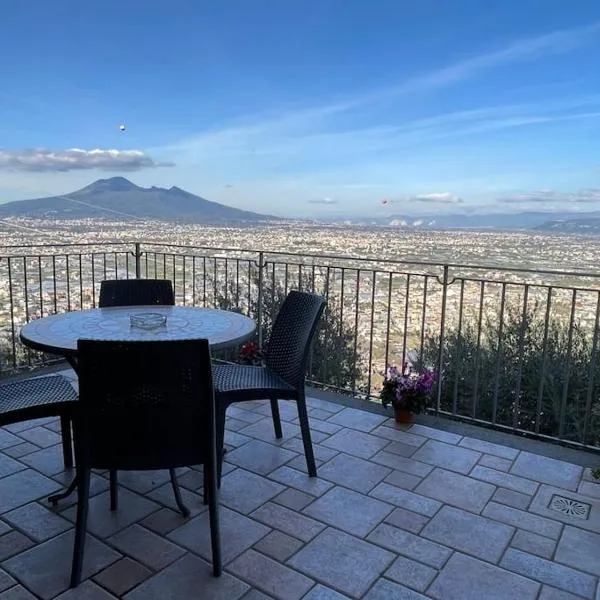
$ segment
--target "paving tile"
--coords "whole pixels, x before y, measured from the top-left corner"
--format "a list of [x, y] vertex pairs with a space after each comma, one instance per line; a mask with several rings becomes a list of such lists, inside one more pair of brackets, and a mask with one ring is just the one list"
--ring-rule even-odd
[[242, 429], [248, 426], [248, 422], [243, 421], [236, 419], [232, 417], [226, 417], [225, 428], [230, 431], [237, 432]]
[[4, 477], [11, 474], [24, 470], [27, 466], [22, 463], [0, 452], [0, 477]]
[[388, 441], [365, 432], [348, 429], [343, 429], [321, 442], [324, 446], [338, 450], [361, 458], [368, 459], [388, 445]]
[[432, 516], [438, 511], [441, 506], [440, 502], [412, 492], [407, 490], [404, 490], [386, 483], [381, 483], [372, 490], [369, 495], [373, 497], [392, 504], [418, 513], [427, 516]]
[[582, 481], [578, 487], [578, 493], [584, 495], [600, 499], [600, 484], [596, 483], [592, 483], [588, 481]]
[[299, 600], [315, 585], [313, 580], [253, 550], [248, 550], [229, 565], [228, 570], [241, 579], [279, 600]]
[[348, 533], [361, 537], [366, 535], [392, 511], [393, 507], [386, 503], [378, 500], [341, 487], [335, 487], [308, 506], [303, 513], [315, 518]]
[[[314, 445], [318, 445], [330, 436], [330, 434], [315, 430], [311, 428], [311, 438]], [[296, 439], [301, 439], [301, 437], [296, 437], [298, 438], [293, 438]]]
[[419, 435], [415, 435], [404, 430], [396, 429], [383, 425], [371, 431], [372, 434], [387, 439], [392, 442], [398, 442], [411, 447], [417, 448], [424, 444], [427, 440], [427, 438]]
[[[290, 421], [298, 417], [297, 403], [292, 400], [280, 400], [278, 402], [280, 416], [282, 421]], [[264, 401], [258, 406], [252, 408], [252, 411], [270, 418], [266, 420], [272, 424], [272, 415], [271, 406], [269, 401]]]
[[[223, 564], [227, 563], [252, 546], [270, 532], [269, 528], [257, 522], [224, 507], [220, 507], [220, 530]], [[205, 512], [189, 521], [169, 534], [168, 539], [198, 554], [207, 560], [211, 560], [212, 555], [210, 538], [209, 515]]]
[[[180, 486], [188, 489], [191, 491], [201, 494], [203, 493], [203, 470], [201, 465], [195, 468], [191, 468], [181, 475], [177, 475], [177, 480]], [[223, 472], [221, 476], [225, 476], [227, 473]], [[235, 470], [234, 466], [231, 470]]]
[[61, 488], [60, 484], [30, 469], [26, 469], [0, 479], [0, 513], [4, 513], [42, 497], [48, 496]]
[[351, 408], [344, 408], [344, 409], [328, 419], [329, 422], [337, 424], [347, 428], [353, 429], [364, 432], [370, 432], [387, 420], [387, 417]]
[[452, 553], [450, 549], [441, 545], [383, 523], [376, 528], [367, 538], [367, 540], [382, 546], [388, 549], [438, 569], [442, 567]]
[[489, 454], [484, 454], [479, 461], [478, 465], [483, 467], [487, 467], [499, 471], [504, 472], [508, 472], [512, 466], [513, 462], [509, 460], [502, 458]]
[[492, 485], [444, 469], [436, 468], [425, 478], [415, 490], [417, 493], [466, 510], [477, 513], [481, 512], [494, 493], [496, 488]]
[[135, 524], [106, 539], [110, 544], [118, 549], [122, 553], [131, 557], [148, 567], [155, 570], [160, 570], [173, 562], [182, 556], [185, 552], [182, 548], [146, 529], [137, 524]]
[[19, 433], [32, 428], [36, 427], [40, 427], [54, 420], [54, 418], [43, 418], [41, 419], [36, 419], [14, 423], [9, 425], [4, 426], [3, 429], [12, 433]]
[[418, 447], [408, 445], [401, 442], [392, 442], [386, 446], [385, 450], [390, 453], [395, 454], [406, 457], [411, 457], [416, 451]]
[[248, 514], [278, 494], [284, 491], [285, 487], [280, 484], [242, 469], [236, 469], [222, 478], [220, 497], [221, 503], [226, 506], [244, 514]]
[[[66, 590], [69, 586], [73, 547], [73, 529], [34, 547], [4, 562], [2, 566], [29, 589], [43, 599], [48, 600]], [[118, 553], [88, 534], [86, 538], [82, 578], [86, 579], [122, 557]]]
[[35, 427], [23, 431], [19, 433], [19, 437], [42, 448], [47, 448], [61, 443], [62, 439], [60, 435], [44, 427]]
[[30, 537], [39, 542], [44, 541], [61, 533], [72, 527], [73, 524], [50, 510], [37, 503], [30, 503], [3, 515], [3, 518], [14, 526], [25, 533]]
[[420, 484], [423, 478], [403, 472], [402, 471], [392, 470], [388, 476], [384, 479], [385, 483], [411, 491]]
[[533, 497], [531, 496], [501, 487], [497, 489], [492, 498], [493, 501], [509, 506], [520, 509], [527, 509]]
[[[339, 451], [318, 444], [312, 435], [313, 446], [313, 450], [316, 460], [327, 461], [337, 455]], [[293, 438], [285, 441], [284, 446], [286, 448], [299, 453], [304, 461], [304, 447], [301, 438]]]
[[[302, 472], [308, 475], [308, 468], [306, 462], [305, 456], [297, 456], [285, 464], [287, 466]], [[315, 458], [315, 462], [320, 476], [320, 468], [324, 461]]]
[[542, 536], [532, 532], [522, 530], [518, 530], [515, 534], [510, 545], [515, 548], [547, 559], [551, 559], [557, 544], [555, 540]]
[[[23, 456], [20, 460], [27, 465], [45, 475], [52, 476], [57, 474], [65, 470], [61, 445], [56, 445], [51, 447], [41, 449]], [[73, 472], [69, 471], [69, 475], [73, 476]]]
[[181, 513], [175, 511], [167, 508], [162, 508], [140, 521], [140, 524], [154, 532], [160, 535], [165, 535], [186, 522], [186, 520]]
[[[160, 507], [155, 503], [142, 496], [133, 493], [123, 488], [119, 488], [118, 510], [110, 511], [109, 493], [105, 492], [90, 499], [89, 503], [87, 528], [89, 532], [104, 538], [112, 535], [154, 512]], [[72, 507], [60, 513], [74, 523], [76, 515], [76, 508]]]
[[385, 573], [385, 576], [397, 582], [405, 585], [420, 592], [426, 589], [437, 574], [437, 570], [420, 563], [404, 557], [398, 557]]
[[385, 579], [379, 579], [364, 597], [363, 600], [427, 600], [427, 597], [406, 587]]
[[56, 597], [55, 600], [116, 600], [116, 597], [105, 590], [90, 580], [88, 580], [81, 583], [77, 588], [68, 590]]
[[379, 464], [420, 477], [424, 477], [432, 471], [433, 467], [422, 462], [383, 451], [382, 451], [371, 457], [371, 462]]
[[[308, 410], [309, 416], [313, 419], [325, 420], [330, 417], [332, 413], [319, 408], [312, 408], [309, 404]], [[342, 408], [340, 406], [340, 411]]]
[[1, 449], [3, 453], [13, 458], [20, 458], [40, 449], [39, 447], [34, 445], [29, 442], [24, 442], [7, 448]]
[[311, 518], [274, 503], [269, 502], [262, 506], [250, 515], [254, 519], [306, 542], [311, 540], [326, 527], [322, 524]]
[[8, 449], [14, 447], [18, 445], [22, 445], [23, 440], [6, 429], [3, 426], [0, 430], [0, 450], [8, 454], [9, 454]]
[[519, 455], [519, 450], [505, 446], [474, 438], [469, 437], [465, 437], [457, 444], [460, 446], [508, 460], [512, 462]]
[[[108, 490], [109, 484], [106, 478], [96, 473], [92, 473], [90, 479], [90, 485], [89, 494], [90, 498]], [[52, 479], [59, 483], [63, 489], [70, 485], [74, 477], [74, 473], [70, 471], [64, 471], [52, 477]], [[77, 494], [74, 493], [62, 500], [56, 505], [59, 510], [63, 510], [71, 506], [75, 506], [77, 502]], [[40, 500], [41, 502], [45, 502], [45, 500]]]
[[501, 562], [501, 566], [512, 571], [561, 589], [590, 599], [594, 597], [597, 579], [590, 575], [576, 570], [509, 547]]
[[[594, 532], [600, 532], [600, 499], [592, 498], [588, 496], [583, 496], [574, 492], [567, 492], [563, 489], [546, 485], [542, 485], [532, 500], [529, 509], [530, 512], [554, 520]], [[584, 503], [589, 504], [591, 508], [587, 519], [583, 519], [556, 511], [548, 508], [551, 501], [554, 495], [558, 495], [564, 497]]]
[[126, 600], [188, 600], [194, 598], [216, 600], [237, 600], [242, 597], [249, 588], [247, 584], [225, 572], [218, 579], [212, 575], [212, 567], [204, 561], [191, 555], [186, 555], [147, 580], [123, 597]]
[[511, 490], [530, 495], [535, 494], [540, 485], [537, 482], [507, 473], [501, 472], [495, 469], [478, 465], [471, 471], [470, 476]]
[[17, 585], [0, 594], [0, 600], [36, 600], [36, 596], [35, 596], [28, 591], [21, 585]]
[[565, 526], [563, 533], [559, 541], [555, 556], [555, 561], [565, 564], [578, 569], [584, 571], [600, 576], [600, 534], [594, 533], [570, 526]]
[[265, 419], [265, 416], [262, 414], [254, 412], [250, 410], [246, 410], [234, 405], [227, 408], [227, 417], [232, 417], [250, 424], [260, 421]]
[[[389, 565], [394, 558], [393, 554], [374, 545], [358, 539], [343, 532], [328, 528], [298, 552], [288, 561], [289, 565], [339, 591], [354, 597], [359, 597], [366, 592], [373, 583]], [[343, 548], [344, 552], [339, 552], [339, 548]]]
[[283, 437], [278, 440], [275, 436], [274, 427], [272, 419], [268, 418], [249, 425], [239, 431], [240, 434], [268, 442], [274, 444], [281, 444], [287, 439], [292, 438], [300, 434], [300, 427], [284, 420], [282, 415], [282, 421], [281, 421]]
[[318, 476], [358, 492], [367, 493], [388, 475], [392, 472], [389, 468], [377, 465], [360, 458], [341, 453], [320, 467]]
[[269, 478], [307, 493], [313, 496], [319, 496], [323, 494], [328, 490], [333, 487], [332, 483], [316, 477], [310, 477], [306, 474], [294, 469], [284, 466], [270, 473]]
[[0, 520], [0, 535], [4, 535], [4, 534], [9, 532], [13, 530], [12, 529], [11, 526], [4, 522], [5, 521]]
[[562, 524], [558, 522], [517, 509], [492, 502], [490, 502], [483, 511], [483, 515], [492, 519], [529, 531], [540, 534], [555, 540], [559, 537], [562, 530]]
[[275, 470], [296, 456], [298, 454], [283, 448], [257, 440], [252, 440], [246, 444], [233, 450], [227, 454], [227, 461], [238, 466], [262, 475], [268, 474]]
[[310, 424], [311, 432], [319, 432], [324, 433], [330, 435], [339, 431], [342, 430], [342, 426], [331, 423], [327, 421], [323, 421], [316, 419], [311, 419]]
[[544, 483], [569, 490], [576, 491], [583, 471], [582, 467], [562, 461], [526, 452], [521, 452], [510, 471], [513, 474], [518, 475]]
[[257, 550], [278, 561], [283, 563], [303, 545], [301, 541], [286, 534], [279, 531], [273, 531], [258, 542], [254, 547]]
[[16, 580], [9, 575], [9, 574], [2, 570], [0, 570], [0, 592], [10, 588], [17, 584]]
[[152, 576], [152, 571], [139, 563], [126, 557], [109, 566], [94, 577], [94, 581], [100, 584], [118, 597], [120, 597], [134, 587]]
[[250, 591], [241, 598], [241, 600], [273, 600], [272, 597], [266, 595], [259, 591], [255, 589], [251, 589]]
[[170, 483], [170, 476], [168, 470], [155, 470], [151, 471], [122, 471], [118, 472], [118, 484], [138, 493], [145, 494], [167, 483]]
[[429, 596], [438, 600], [531, 600], [535, 599], [540, 588], [540, 584], [527, 578], [473, 558], [456, 552], [450, 559], [440, 574], [427, 591]]
[[567, 592], [545, 585], [543, 585], [538, 600], [580, 600], [581, 596], [576, 596]]
[[441, 429], [437, 429], [419, 424], [414, 424], [410, 426], [409, 431], [412, 434], [418, 435], [450, 444], [458, 444], [463, 439], [460, 435], [450, 432], [445, 431]]
[[481, 453], [435, 440], [429, 440], [415, 452], [412, 458], [416, 460], [465, 474], [469, 472], [481, 457]]
[[420, 533], [421, 536], [490, 562], [497, 562], [508, 545], [514, 531], [513, 527], [449, 506], [444, 506], [431, 520]]
[[273, 498], [273, 501], [295, 511], [300, 511], [314, 500], [314, 496], [313, 496], [292, 488], [287, 488], [277, 496]]
[[319, 398], [309, 397], [306, 404], [312, 408], [317, 408], [324, 411], [334, 414], [344, 409], [343, 405], [336, 403], [323, 400]]
[[33, 541], [22, 533], [13, 530], [0, 536], [0, 562], [31, 547], [35, 544]]
[[[159, 503], [180, 514], [175, 499], [171, 483], [167, 483], [149, 492], [146, 497]], [[204, 504], [202, 495], [192, 492], [185, 488], [181, 488], [180, 491], [183, 502], [190, 511], [192, 516], [205, 512], [207, 508]]]
[[429, 518], [408, 510], [401, 508], [397, 508], [385, 518], [384, 522], [408, 531], [417, 535], [429, 521]]
[[302, 600], [350, 600], [346, 595], [343, 595], [330, 588], [324, 586], [318, 583]]
[[244, 445], [250, 442], [253, 438], [244, 435], [230, 430], [226, 430], [224, 440], [225, 445], [229, 447], [236, 448]]

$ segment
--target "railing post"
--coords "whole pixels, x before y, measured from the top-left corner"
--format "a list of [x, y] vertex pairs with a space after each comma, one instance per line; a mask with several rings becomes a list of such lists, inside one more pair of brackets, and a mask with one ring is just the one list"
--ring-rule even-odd
[[141, 245], [138, 241], [135, 244], [135, 255], [134, 253], [135, 261], [135, 275], [136, 279], [140, 279], [141, 277]]
[[259, 251], [258, 266], [259, 271], [258, 278], [258, 296], [257, 303], [258, 301], [257, 320], [258, 344], [260, 349], [262, 350], [263, 344], [263, 280], [264, 282], [263, 272], [266, 265], [264, 258], [264, 251]]
[[445, 338], [445, 320], [446, 312], [447, 290], [449, 283], [449, 269], [448, 265], [444, 265], [443, 270], [443, 277], [442, 284], [443, 288], [442, 293], [442, 297], [440, 321], [440, 330], [438, 354], [437, 367], [437, 375], [436, 406], [436, 416], [438, 415], [441, 407], [442, 382], [443, 357]]

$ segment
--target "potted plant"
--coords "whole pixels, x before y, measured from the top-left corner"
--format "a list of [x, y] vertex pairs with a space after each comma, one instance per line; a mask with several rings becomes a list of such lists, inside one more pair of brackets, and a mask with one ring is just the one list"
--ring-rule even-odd
[[253, 341], [249, 341], [242, 345], [240, 350], [239, 359], [242, 364], [257, 366], [262, 366], [263, 356], [257, 343]]
[[400, 370], [395, 366], [388, 367], [380, 394], [380, 398], [384, 408], [391, 404], [394, 409], [396, 422], [407, 423], [412, 422], [412, 414], [418, 414], [425, 409], [430, 398], [435, 380], [435, 373], [428, 370], [419, 373], [415, 372], [409, 364], [405, 362]]

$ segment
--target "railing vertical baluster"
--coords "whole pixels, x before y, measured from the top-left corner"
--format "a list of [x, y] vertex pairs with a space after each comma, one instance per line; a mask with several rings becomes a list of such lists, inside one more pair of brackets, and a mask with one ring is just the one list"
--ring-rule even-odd
[[96, 253], [92, 252], [91, 257], [91, 266], [92, 288], [92, 306], [94, 307], [96, 306], [95, 297], [96, 296], [95, 291], [95, 254]]
[[386, 333], [385, 342], [385, 354], [384, 369], [384, 373], [387, 373], [387, 369], [389, 362], [390, 329], [391, 327], [391, 305], [392, 299], [393, 277], [393, 273], [390, 271], [388, 275], [388, 288], [387, 311]]
[[284, 296], [287, 296], [288, 292], [288, 268], [289, 266], [287, 262], [285, 264], [285, 270], [284, 289]]
[[80, 309], [83, 309], [83, 274], [82, 255], [80, 252], [78, 256], [79, 260], [79, 277], [80, 299]]
[[114, 265], [115, 279], [119, 279], [118, 272], [118, 255], [116, 251], [114, 253], [113, 251]]
[[427, 303], [428, 289], [429, 275], [424, 275], [423, 294], [422, 317], [421, 322], [420, 341], [419, 360], [419, 365], [423, 365], [424, 348], [425, 332], [426, 323]]
[[471, 414], [472, 418], [476, 418], [477, 414], [479, 377], [481, 344], [482, 326], [485, 286], [485, 281], [480, 281], [480, 296], [478, 320], [478, 325], [475, 362], [474, 373], [474, 381], [472, 401], [472, 407]]
[[66, 265], [66, 282], [67, 304], [67, 311], [71, 311], [71, 295], [70, 266], [69, 255], [65, 253]]
[[566, 412], [571, 369], [571, 357], [573, 337], [573, 333], [575, 325], [575, 318], [577, 295], [577, 289], [572, 289], [572, 296], [567, 343], [567, 354], [561, 402], [559, 426], [559, 439], [563, 438], [565, 434], [565, 428]]
[[373, 342], [375, 307], [376, 285], [376, 277], [377, 273], [373, 269], [372, 274], [371, 306], [369, 345], [368, 380], [367, 378], [366, 395], [367, 397], [371, 396], [372, 367], [373, 361]]
[[196, 306], [196, 257], [197, 256], [193, 255], [192, 260], [192, 302], [193, 306]]
[[246, 314], [251, 317], [252, 311], [252, 283], [253, 279], [252, 270], [252, 261], [248, 259], [248, 266], [247, 289], [247, 309]]
[[456, 369], [454, 378], [454, 382], [452, 400], [452, 415], [458, 415], [458, 392], [459, 382], [463, 374], [461, 362], [462, 358], [462, 328], [464, 304], [464, 297], [465, 281], [463, 277], [461, 283], [459, 301], [459, 310], [457, 327], [456, 348]]
[[37, 258], [38, 262], [38, 270], [39, 292], [40, 300], [39, 304], [39, 308], [40, 312], [39, 317], [44, 317], [44, 311], [43, 288], [43, 274], [41, 257], [39, 254]]
[[30, 322], [29, 305], [28, 283], [27, 268], [27, 257], [23, 256], [23, 274], [24, 296], [25, 314], [25, 318], [26, 322]]
[[520, 400], [522, 380], [523, 356], [524, 349], [525, 333], [528, 322], [528, 306], [529, 286], [527, 283], [524, 288], [523, 301], [523, 306], [519, 331], [518, 347], [517, 366], [517, 374], [516, 385], [513, 409], [513, 428], [519, 428], [520, 424], [520, 420], [521, 400]]
[[[141, 276], [141, 245], [139, 242], [135, 242], [134, 250], [135, 266], [135, 278], [140, 280]], [[146, 264], [147, 266], [147, 261]]]
[[408, 272], [406, 280], [405, 302], [404, 313], [403, 334], [402, 357], [402, 366], [406, 362], [407, 354], [407, 346], [408, 324], [409, 307], [410, 289], [411, 274]]
[[589, 363], [588, 384], [587, 388], [584, 415], [583, 429], [581, 437], [581, 443], [586, 445], [588, 434], [589, 422], [591, 418], [591, 413], [593, 397], [593, 393], [595, 382], [597, 354], [600, 320], [600, 292], [597, 292], [597, 299], [594, 324], [594, 331]]
[[258, 302], [257, 311], [257, 322], [258, 344], [259, 348], [263, 349], [263, 276], [263, 271], [266, 266], [264, 259], [264, 253], [260, 250], [258, 257], [258, 283], [257, 304]]
[[240, 309], [240, 261], [239, 257], [236, 257], [236, 273], [235, 280], [236, 286], [235, 284], [236, 294], [236, 308]]
[[[54, 313], [56, 314], [58, 310], [57, 297], [57, 291], [56, 268], [56, 255], [52, 255], [52, 261], [53, 283], [53, 295]], [[11, 301], [12, 304], [12, 298]]]
[[12, 355], [12, 365], [16, 370], [17, 364], [16, 335], [14, 308], [13, 281], [12, 268], [12, 257], [7, 257], [8, 273], [8, 283], [9, 289], [10, 309], [11, 333]]
[[175, 298], [177, 297], [177, 293], [176, 274], [176, 256], [174, 252], [172, 255], [172, 278], [171, 276]]
[[183, 299], [183, 304], [185, 307], [186, 303], [186, 257], [185, 253], [182, 257], [182, 277]]
[[213, 278], [213, 306], [217, 307], [217, 289], [218, 285], [217, 270], [217, 257], [214, 257]]
[[551, 313], [553, 289], [550, 285], [547, 292], [547, 298], [544, 323], [544, 329], [542, 345], [542, 367], [540, 377], [536, 409], [536, 415], [535, 432], [539, 434], [541, 426], [541, 419], [543, 407], [543, 399], [545, 383], [548, 358], [548, 337]]
[[503, 365], [504, 333], [504, 316], [506, 300], [506, 290], [507, 284], [502, 282], [501, 295], [500, 310], [498, 328], [498, 346], [494, 382], [492, 408], [492, 423], [496, 423], [497, 419], [499, 390], [501, 369]]
[[228, 264], [229, 260], [226, 256], [224, 260], [225, 266], [225, 273], [224, 277], [225, 287], [224, 293], [225, 299], [225, 306], [229, 306], [228, 302], [229, 296], [229, 271]]
[[344, 312], [344, 298], [345, 276], [345, 269], [343, 266], [341, 269], [340, 298], [340, 313], [339, 326], [339, 330], [338, 335], [339, 333], [340, 337], [343, 331], [343, 327], [344, 321], [343, 322]]
[[206, 256], [203, 256], [203, 306], [206, 307], [207, 297], [206, 275]]
[[446, 312], [447, 290], [449, 283], [449, 267], [444, 265], [443, 270], [441, 310], [440, 321], [440, 329], [439, 344], [437, 366], [438, 368], [436, 386], [436, 415], [439, 414], [441, 406], [441, 402], [443, 379], [443, 365], [444, 355], [445, 333], [445, 320]]
[[360, 292], [360, 277], [361, 269], [356, 269], [356, 284], [355, 307], [354, 325], [353, 348], [353, 358], [352, 381], [352, 393], [355, 394], [357, 385], [356, 379], [357, 373], [357, 368], [358, 356], [357, 352], [358, 346], [358, 330], [359, 314]]

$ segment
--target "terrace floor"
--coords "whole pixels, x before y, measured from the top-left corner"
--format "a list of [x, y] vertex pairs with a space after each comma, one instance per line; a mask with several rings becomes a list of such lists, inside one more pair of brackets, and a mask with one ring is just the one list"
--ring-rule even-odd
[[226, 465], [221, 494], [221, 527], [225, 572], [219, 580], [212, 577], [209, 565], [210, 550], [207, 515], [201, 499], [202, 474], [194, 469], [181, 469], [180, 480], [192, 516], [187, 521], [175, 510], [167, 472], [120, 473], [119, 512], [109, 512], [108, 481], [101, 472], [93, 476], [84, 584], [66, 592], [72, 551], [74, 497], [51, 510], [44, 498], [70, 481], [71, 474], [63, 471], [57, 421], [17, 424], [0, 430], [0, 600], [59, 599], [106, 600], [120, 596], [130, 600], [200, 599], [219, 600], [342, 600], [346, 598], [373, 600], [417, 600], [425, 598], [467, 600], [537, 600], [600, 599], [600, 486], [583, 466], [518, 449], [508, 438], [507, 446], [483, 440], [488, 434], [482, 429], [478, 439], [418, 424], [400, 428], [388, 417], [313, 397], [309, 401], [319, 478], [307, 478], [294, 405], [283, 401], [284, 440], [275, 441], [267, 404], [258, 401], [229, 408]]

